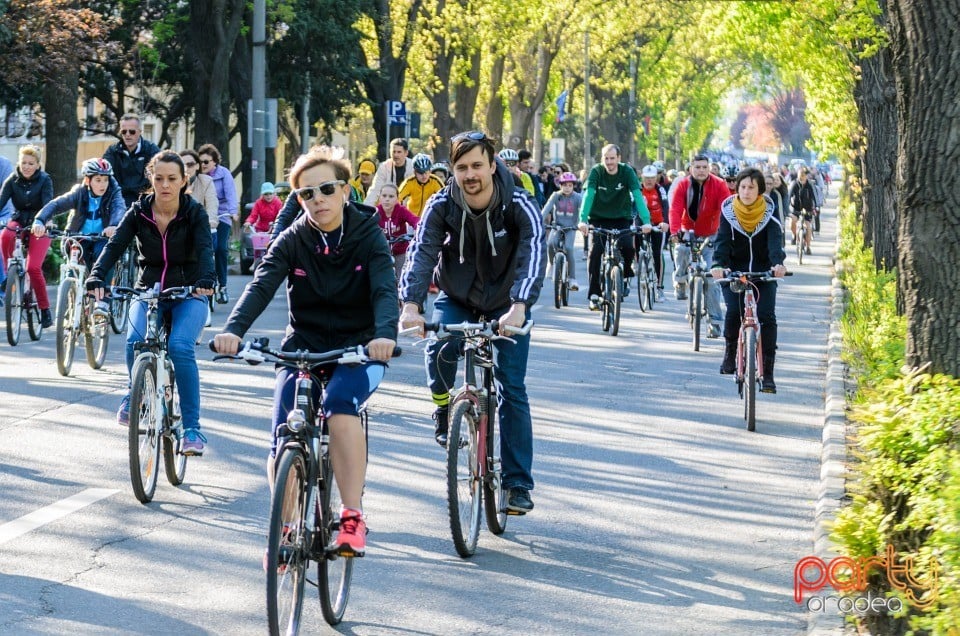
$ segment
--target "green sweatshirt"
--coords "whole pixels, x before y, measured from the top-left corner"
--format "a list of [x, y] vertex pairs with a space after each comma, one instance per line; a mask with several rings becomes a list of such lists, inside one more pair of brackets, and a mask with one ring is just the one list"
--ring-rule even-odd
[[637, 215], [645, 225], [650, 223], [649, 211], [640, 190], [640, 183], [633, 169], [625, 163], [619, 163], [617, 173], [612, 175], [607, 172], [603, 164], [596, 164], [589, 174], [580, 211], [580, 221], [586, 223], [590, 219], [630, 219]]

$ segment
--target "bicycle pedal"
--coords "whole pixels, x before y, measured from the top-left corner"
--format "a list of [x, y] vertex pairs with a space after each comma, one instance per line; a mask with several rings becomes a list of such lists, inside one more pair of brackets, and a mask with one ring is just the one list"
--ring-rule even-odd
[[527, 513], [523, 511], [519, 511], [510, 509], [509, 508], [505, 511], [508, 516], [525, 516]]

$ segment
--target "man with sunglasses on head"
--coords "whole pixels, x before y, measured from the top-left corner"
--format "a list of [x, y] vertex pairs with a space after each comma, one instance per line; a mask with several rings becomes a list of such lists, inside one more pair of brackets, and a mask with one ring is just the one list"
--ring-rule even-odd
[[[493, 141], [480, 131], [456, 135], [451, 141], [450, 155], [454, 178], [447, 187], [432, 197], [424, 208], [401, 280], [401, 328], [419, 327], [422, 334], [425, 320], [422, 314], [429, 284], [436, 268], [440, 292], [435, 301], [432, 321], [445, 324], [496, 318], [501, 326], [522, 327], [530, 317], [530, 309], [539, 296], [546, 263], [543, 224], [536, 201], [524, 188], [515, 186], [511, 172], [496, 156]], [[509, 491], [507, 508], [521, 515], [534, 509], [529, 493], [534, 487], [532, 475], [532, 425], [525, 381], [530, 334], [509, 336], [512, 340], [496, 340], [493, 344], [500, 419], [503, 484]], [[455, 338], [429, 344], [425, 350], [427, 378], [435, 406], [435, 440], [443, 447], [447, 442], [450, 390], [455, 384], [460, 342]]]
[[140, 194], [149, 189], [151, 183], [146, 175], [146, 166], [155, 155], [160, 152], [160, 147], [148, 140], [142, 138], [142, 130], [140, 116], [133, 113], [126, 113], [120, 118], [119, 131], [120, 141], [110, 146], [103, 155], [113, 168], [115, 178], [120, 185], [126, 209], [139, 198]]

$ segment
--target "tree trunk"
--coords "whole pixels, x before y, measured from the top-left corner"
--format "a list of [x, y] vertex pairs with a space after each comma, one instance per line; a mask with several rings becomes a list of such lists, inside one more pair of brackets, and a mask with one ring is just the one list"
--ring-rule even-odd
[[77, 106], [79, 94], [79, 73], [76, 67], [62, 70], [43, 85], [43, 107], [46, 117], [46, 154], [44, 166], [53, 180], [55, 196], [61, 194], [69, 190], [77, 181], [77, 156], [79, 129]]
[[[897, 150], [897, 127], [896, 92], [889, 48], [883, 47], [876, 54], [860, 61], [862, 72], [855, 89], [859, 120], [866, 143], [860, 155], [862, 182], [862, 211], [865, 243], [873, 247], [875, 264], [878, 269], [891, 270], [898, 262], [898, 225], [895, 186], [895, 173]], [[886, 0], [880, 0], [882, 14], [876, 18], [880, 24], [886, 25]]]
[[498, 54], [493, 62], [489, 83], [490, 89], [490, 97], [486, 114], [486, 132], [492, 138], [502, 142], [503, 138], [504, 108], [503, 100], [500, 94], [505, 66], [506, 59], [502, 54]]
[[956, 17], [960, 12], [960, 0], [889, 0], [889, 11], [892, 60], [897, 86], [897, 108], [899, 127], [898, 164], [897, 168], [900, 236], [899, 255], [900, 281], [908, 326], [906, 349], [906, 364], [917, 367], [930, 362], [930, 371], [960, 377], [960, 264], [960, 174], [957, 170], [957, 139], [960, 134], [960, 67], [948, 52], [960, 50], [960, 30], [956, 29]]
[[407, 19], [400, 24], [400, 50], [395, 56], [394, 52], [397, 36], [394, 30], [398, 25], [391, 17], [389, 0], [375, 0], [370, 17], [374, 21], [379, 53], [379, 73], [369, 75], [364, 82], [365, 91], [370, 105], [377, 142], [378, 150], [377, 156], [383, 160], [390, 157], [387, 145], [387, 123], [385, 105], [387, 101], [401, 101], [403, 93], [410, 49], [413, 43], [413, 36], [422, 8], [422, 0], [413, 0], [407, 10]]
[[192, 63], [192, 85], [183, 89], [193, 92], [196, 98], [195, 111], [195, 143], [197, 147], [205, 143], [215, 144], [222, 156], [221, 165], [229, 167], [229, 120], [231, 101], [229, 89], [231, 59], [243, 21], [245, 0], [214, 0], [210, 2], [190, 2], [190, 19], [185, 46]]

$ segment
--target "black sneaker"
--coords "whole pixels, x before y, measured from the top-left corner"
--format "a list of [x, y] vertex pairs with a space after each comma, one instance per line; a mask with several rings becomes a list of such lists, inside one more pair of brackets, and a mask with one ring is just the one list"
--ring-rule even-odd
[[435, 439], [439, 445], [446, 447], [448, 440], [448, 415], [449, 409], [448, 405], [443, 407], [438, 407], [433, 414], [433, 418], [435, 422]]
[[217, 304], [227, 304], [229, 301], [229, 296], [226, 287], [221, 287], [217, 295]]
[[41, 309], [41, 325], [44, 329], [52, 327], [53, 323], [52, 314], [50, 308], [46, 309]]
[[507, 510], [515, 513], [524, 514], [532, 510], [534, 506], [527, 489], [521, 488], [512, 488], [509, 492], [507, 506]]

